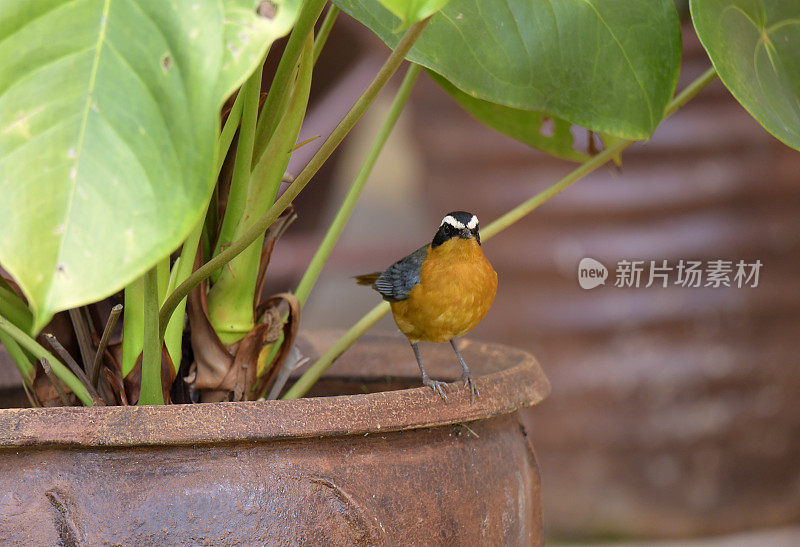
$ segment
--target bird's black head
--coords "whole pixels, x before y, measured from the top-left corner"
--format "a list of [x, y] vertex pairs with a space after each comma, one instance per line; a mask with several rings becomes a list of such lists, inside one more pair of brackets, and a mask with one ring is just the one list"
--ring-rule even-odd
[[466, 239], [473, 238], [480, 244], [480, 240], [478, 224], [478, 219], [474, 214], [462, 211], [455, 211], [446, 215], [432, 241], [431, 247], [436, 247], [454, 237], [458, 237]]

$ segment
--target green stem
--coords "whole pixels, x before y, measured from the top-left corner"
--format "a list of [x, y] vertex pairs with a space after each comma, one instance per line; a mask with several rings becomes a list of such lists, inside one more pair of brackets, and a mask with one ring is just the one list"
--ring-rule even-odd
[[[615, 157], [635, 141], [627, 140], [621, 140], [602, 152], [594, 156], [578, 167], [554, 184], [508, 212], [481, 230], [481, 238], [487, 240], [516, 222], [581, 178], [590, 173]], [[671, 101], [667, 107], [665, 117], [670, 115], [681, 107], [716, 78], [716, 72], [711, 68], [685, 88], [682, 92]]]
[[245, 206], [250, 178], [252, 158], [259, 104], [262, 72], [259, 67], [245, 83], [242, 89], [244, 95], [241, 126], [230, 188], [215, 253], [219, 253], [221, 247], [229, 242], [242, 216]]
[[627, 140], [621, 140], [585, 162], [551, 186], [540, 192], [481, 229], [481, 238], [485, 241], [516, 222], [581, 178], [592, 172], [612, 159], [635, 141]]
[[8, 334], [4, 331], [0, 330], [0, 342], [6, 349], [10, 357], [17, 367], [23, 379], [23, 381], [28, 388], [32, 387], [35, 376], [35, 368], [28, 357], [16, 341]]
[[161, 338], [158, 331], [158, 284], [157, 269], [155, 267], [144, 274], [144, 324], [142, 358], [141, 384], [138, 405], [164, 404], [161, 380]]
[[219, 173], [224, 162], [237, 129], [241, 120], [243, 107], [244, 97], [243, 88], [237, 95], [232, 106], [218, 139], [218, 147], [216, 173]]
[[[144, 301], [145, 297], [144, 288], [144, 277], [139, 277], [124, 288], [124, 296], [123, 335], [122, 360], [121, 369], [123, 377], [127, 376], [134, 368], [143, 348], [144, 328]], [[170, 279], [169, 263], [170, 257], [166, 256], [153, 268], [157, 271], [159, 303], [167, 293]]]
[[365, 315], [332, 345], [330, 349], [317, 360], [292, 386], [282, 397], [282, 399], [301, 398], [319, 378], [325, 370], [365, 332], [381, 319], [389, 311], [389, 303], [381, 302]]
[[245, 249], [263, 233], [289, 205], [310, 180], [367, 110], [379, 92], [397, 69], [429, 21], [429, 17], [411, 26], [371, 83], [294, 181], [263, 216], [227, 248], [196, 271], [167, 298], [160, 311], [160, 328], [164, 329], [178, 302], [188, 295], [191, 290], [215, 271], [231, 260]]
[[161, 303], [166, 296], [170, 283], [171, 272], [170, 271], [170, 256], [166, 255], [161, 261], [156, 264], [157, 280], [157, 286], [158, 302]]
[[[313, 37], [309, 33], [300, 60], [297, 79], [284, 115], [273, 134], [266, 148], [251, 173], [244, 207], [231, 239], [236, 239], [273, 205], [299, 133], [305, 113], [311, 86]], [[207, 307], [209, 321], [223, 344], [230, 345], [242, 339], [254, 326], [254, 304], [257, 300], [255, 292], [259, 283], [258, 276], [264, 237], [263, 233], [221, 271], [207, 295]]]
[[[323, 268], [342, 232], [364, 187], [366, 181], [402, 110], [406, 103], [420, 70], [420, 66], [412, 62], [407, 72], [388, 113], [360, 169], [324, 238], [297, 287], [295, 294], [302, 305], [304, 305]], [[266, 362], [271, 362], [283, 341], [282, 334], [272, 347]]]
[[259, 158], [266, 147], [276, 127], [282, 116], [285, 105], [288, 100], [292, 77], [307, 37], [313, 30], [315, 24], [328, 0], [305, 0], [280, 60], [267, 96], [258, 125], [255, 142], [254, 158]]
[[718, 75], [712, 66], [700, 76], [693, 81], [676, 96], [668, 105], [665, 112], [665, 118], [679, 109], [717, 78]]
[[94, 403], [87, 389], [69, 369], [54, 356], [27, 334], [13, 324], [4, 317], [0, 315], [0, 329], [14, 339], [21, 347], [29, 352], [37, 359], [46, 359], [50, 364], [53, 371], [59, 379], [65, 383], [85, 406], [93, 406]]
[[[384, 122], [375, 138], [374, 142], [335, 217], [325, 236], [297, 287], [295, 294], [302, 305], [304, 305], [351, 214], [372, 169], [407, 100], [420, 71], [420, 66], [412, 63], [407, 72]], [[284, 340], [282, 333], [277, 341], [273, 343], [266, 361], [271, 363]], [[323, 29], [328, 21], [331, 11], [336, 6], [332, 5], [323, 24]], [[318, 39], [322, 38], [322, 30]], [[315, 51], [318, 46], [315, 42]]]
[[[210, 259], [213, 254], [214, 248], [213, 248], [216, 243], [218, 228], [219, 184], [215, 185], [209, 201], [205, 216], [201, 235], [202, 245], [202, 255], [203, 261]], [[217, 178], [221, 175], [218, 173]]]
[[[484, 241], [489, 239], [523, 217], [579, 179], [595, 170], [615, 157], [635, 141], [622, 140], [588, 160], [551, 186], [508, 212], [481, 230], [481, 236]], [[307, 370], [287, 392], [282, 398], [301, 398], [341, 354], [345, 351], [380, 319], [390, 311], [390, 305], [386, 302], [382, 302], [371, 310], [354, 325], [323, 355]], [[666, 110], [665, 117], [670, 115], [680, 108], [716, 78], [715, 70], [711, 68], [695, 80], [670, 102]]]
[[[184, 242], [179, 256], [173, 266], [173, 273], [167, 290], [167, 294], [171, 293], [173, 289], [191, 275], [204, 225], [204, 219], [201, 219]], [[182, 354], [182, 344], [185, 308], [188, 300], [184, 297], [178, 304], [165, 331], [164, 342], [173, 364], [175, 371], [179, 370]]]
[[122, 353], [121, 373], [123, 377], [127, 376], [134, 367], [142, 350], [143, 336], [144, 311], [143, 302], [144, 297], [143, 286], [143, 280], [141, 276], [126, 286], [124, 290]]
[[420, 71], [420, 66], [412, 63], [407, 72], [388, 113], [362, 165], [324, 238], [297, 287], [295, 293], [301, 304], [305, 303], [324, 266], [350, 217], [357, 201], [372, 170], [380, 154], [406, 103]]
[[25, 331], [29, 331], [32, 325], [32, 315], [28, 307], [25, 303], [6, 281], [0, 277], [0, 313], [17, 326]]
[[325, 45], [331, 30], [341, 10], [335, 4], [331, 4], [327, 11], [324, 19], [314, 43], [313, 52], [313, 63], [316, 64], [320, 54]]

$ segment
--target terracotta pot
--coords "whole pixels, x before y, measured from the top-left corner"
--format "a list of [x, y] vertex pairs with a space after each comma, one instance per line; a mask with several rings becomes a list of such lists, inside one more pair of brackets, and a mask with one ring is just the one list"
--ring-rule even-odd
[[[542, 401], [550, 387], [536, 360], [527, 353], [501, 346], [463, 342], [463, 353], [476, 374], [480, 397], [471, 405], [467, 391], [453, 383], [448, 403], [418, 384], [416, 365], [408, 345], [398, 337], [370, 337], [358, 344], [337, 363], [316, 391], [356, 394], [282, 401], [138, 407], [10, 409], [0, 411], [0, 537], [15, 544], [312, 544], [455, 544], [536, 545], [542, 543], [539, 473], [531, 442], [519, 420], [518, 409]], [[460, 368], [448, 347], [431, 345], [422, 349], [432, 376], [456, 378]], [[301, 344], [304, 354], [313, 356], [335, 339], [330, 333]]]

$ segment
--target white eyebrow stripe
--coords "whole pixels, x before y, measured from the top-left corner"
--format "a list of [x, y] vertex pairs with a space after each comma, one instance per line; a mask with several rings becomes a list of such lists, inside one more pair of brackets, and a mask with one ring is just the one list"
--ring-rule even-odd
[[465, 225], [457, 220], [453, 217], [451, 215], [447, 215], [443, 220], [441, 224], [442, 225], [446, 223], [451, 225], [458, 229], [464, 229]]
[[472, 217], [466, 227], [471, 230], [475, 229], [478, 225], [478, 220], [476, 216], [472, 214]]

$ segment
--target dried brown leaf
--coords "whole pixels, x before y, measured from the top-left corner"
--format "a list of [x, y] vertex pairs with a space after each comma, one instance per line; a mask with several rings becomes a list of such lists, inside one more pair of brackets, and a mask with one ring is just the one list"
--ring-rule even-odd
[[[265, 316], [270, 309], [277, 309], [281, 303], [286, 303], [288, 307], [288, 315], [286, 320], [283, 324], [283, 332], [284, 338], [280, 348], [272, 362], [268, 364], [255, 386], [250, 392], [249, 399], [254, 400], [267, 390], [274, 381], [280, 369], [294, 345], [300, 322], [300, 302], [294, 294], [286, 292], [275, 295], [261, 302], [257, 309], [257, 317]], [[280, 319], [276, 323], [280, 325]], [[273, 319], [272, 323], [276, 325]]]
[[285, 211], [279, 217], [267, 230], [261, 253], [258, 274], [257, 278], [258, 282], [254, 296], [254, 309], [255, 317], [260, 317], [257, 312], [258, 302], [260, 301], [264, 283], [266, 278], [266, 271], [271, 259], [271, 256], [277, 241], [297, 218], [297, 216], [292, 205], [289, 205]]

